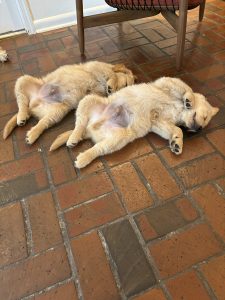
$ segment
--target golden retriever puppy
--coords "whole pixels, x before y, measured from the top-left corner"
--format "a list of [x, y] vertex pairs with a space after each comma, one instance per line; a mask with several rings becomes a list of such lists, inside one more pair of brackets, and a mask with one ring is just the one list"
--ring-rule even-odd
[[146, 84], [135, 85], [122, 89], [106, 98], [93, 95], [86, 96], [79, 104], [76, 113], [76, 117], [75, 130], [66, 132], [59, 136], [52, 145], [50, 150], [54, 150], [67, 141], [67, 147], [73, 147], [83, 139], [91, 139], [95, 144], [93, 147], [78, 155], [75, 164], [76, 168], [82, 168], [89, 164], [94, 159], [99, 156], [111, 153], [120, 149], [137, 138], [145, 136], [149, 132], [153, 132], [168, 140], [171, 151], [178, 155], [182, 153], [183, 143], [183, 135], [182, 131], [178, 126], [182, 125], [191, 131], [196, 131], [206, 126], [219, 109], [211, 106], [203, 95], [193, 92], [191, 88], [181, 80], [176, 78], [162, 77], [154, 82]]
[[134, 77], [131, 71], [121, 64], [114, 65], [97, 61], [93, 61], [78, 65], [68, 65], [60, 67], [43, 78], [37, 78], [27, 75], [22, 76], [16, 81], [15, 88], [15, 94], [18, 106], [18, 113], [9, 120], [4, 129], [3, 134], [5, 140], [16, 126], [23, 126], [32, 115], [40, 121], [26, 133], [26, 142], [31, 145], [36, 141], [43, 131], [62, 120], [62, 119], [68, 112], [77, 107], [80, 100], [87, 94], [95, 94], [105, 96], [126, 86], [134, 83]]

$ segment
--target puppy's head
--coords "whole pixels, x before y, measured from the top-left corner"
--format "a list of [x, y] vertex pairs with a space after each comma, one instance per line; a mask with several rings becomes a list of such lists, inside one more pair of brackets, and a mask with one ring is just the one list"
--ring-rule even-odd
[[108, 94], [112, 94], [111, 93], [121, 89], [121, 88], [134, 84], [136, 77], [132, 72], [132, 71], [125, 67], [125, 65], [121, 64], [117, 64], [113, 66], [112, 71], [114, 72], [114, 76], [111, 77], [107, 82], [108, 90]]
[[211, 106], [210, 104], [202, 94], [194, 93], [195, 99], [195, 103], [193, 109], [188, 110], [187, 113], [185, 117], [185, 126], [189, 129], [187, 130], [195, 132], [207, 126], [213, 116], [215, 116], [219, 110], [219, 108]]

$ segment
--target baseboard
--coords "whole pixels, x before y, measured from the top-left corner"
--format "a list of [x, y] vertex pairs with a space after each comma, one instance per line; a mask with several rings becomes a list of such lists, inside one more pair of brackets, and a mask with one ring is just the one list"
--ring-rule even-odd
[[[36, 20], [34, 21], [34, 25], [36, 32], [40, 33], [41, 32], [47, 31], [64, 27], [69, 26], [76, 24], [76, 11], [72, 12], [71, 12], [50, 17], [42, 19]], [[102, 6], [91, 7], [93, 8], [84, 9], [84, 15], [86, 16], [91, 15], [108, 12], [114, 10], [113, 8], [107, 5], [100, 5]]]

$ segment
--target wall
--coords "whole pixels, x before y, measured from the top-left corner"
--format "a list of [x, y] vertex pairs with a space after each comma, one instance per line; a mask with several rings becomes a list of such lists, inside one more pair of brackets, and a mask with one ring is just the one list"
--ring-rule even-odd
[[[71, 25], [76, 23], [76, 19], [75, 0], [26, 0], [32, 15], [34, 26], [37, 32], [43, 31], [60, 27]], [[83, 0], [84, 10], [84, 15], [88, 15], [100, 13], [114, 10], [106, 4], [104, 0]]]

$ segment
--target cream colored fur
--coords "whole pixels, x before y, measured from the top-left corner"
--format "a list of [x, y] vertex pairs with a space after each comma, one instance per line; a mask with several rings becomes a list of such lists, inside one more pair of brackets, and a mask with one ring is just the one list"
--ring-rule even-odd
[[[211, 106], [207, 101], [203, 95], [193, 92], [191, 88], [181, 80], [176, 78], [162, 77], [154, 82], [145, 84], [134, 85], [123, 89], [113, 94], [107, 98], [98, 96], [91, 95], [87, 96], [80, 102], [76, 112], [76, 121], [74, 130], [62, 134], [55, 140], [50, 149], [51, 151], [56, 149], [61, 145], [67, 142], [67, 146], [72, 147], [76, 145], [80, 140], [90, 138], [95, 144], [93, 147], [78, 155], [75, 166], [82, 169], [98, 156], [104, 155], [116, 151], [120, 149], [137, 138], [142, 137], [152, 131], [169, 141], [171, 151], [178, 155], [182, 153], [183, 143], [183, 135], [182, 130], [177, 126], [182, 125], [188, 128], [188, 130], [195, 131], [206, 126], [219, 109]], [[121, 116], [125, 119], [124, 125], [128, 121], [127, 126], [121, 126], [117, 124], [118, 120], [122, 125]]]
[[69, 65], [60, 67], [53, 72], [42, 78], [37, 78], [27, 75], [18, 78], [15, 87], [15, 91], [18, 107], [18, 113], [9, 120], [4, 129], [3, 134], [5, 140], [16, 126], [23, 126], [32, 115], [40, 121], [27, 132], [26, 141], [29, 144], [34, 143], [44, 130], [59, 122], [68, 112], [77, 107], [80, 100], [87, 94], [93, 94], [105, 96], [110, 93], [114, 92], [126, 86], [134, 83], [134, 77], [131, 71], [123, 65], [114, 65], [96, 61], [77, 65]]
[[3, 47], [0, 47], [0, 62], [4, 62], [8, 60], [8, 55], [6, 51], [1, 48]]

